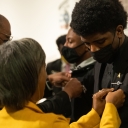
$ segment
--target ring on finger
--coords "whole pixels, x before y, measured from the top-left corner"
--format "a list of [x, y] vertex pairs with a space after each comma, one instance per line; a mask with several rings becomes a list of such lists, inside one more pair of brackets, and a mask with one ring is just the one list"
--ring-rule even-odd
[[99, 92], [102, 92], [102, 90], [99, 90]]

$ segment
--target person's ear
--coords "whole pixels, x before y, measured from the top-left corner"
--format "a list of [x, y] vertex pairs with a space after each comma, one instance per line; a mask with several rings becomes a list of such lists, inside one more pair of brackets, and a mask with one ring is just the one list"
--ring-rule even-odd
[[118, 38], [122, 39], [120, 38], [122, 38], [124, 34], [123, 27], [122, 25], [118, 25], [116, 29], [116, 31]]

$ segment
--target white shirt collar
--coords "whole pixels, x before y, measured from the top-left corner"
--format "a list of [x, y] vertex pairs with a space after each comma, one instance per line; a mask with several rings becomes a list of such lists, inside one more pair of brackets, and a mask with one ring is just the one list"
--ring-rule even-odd
[[74, 68], [74, 70], [78, 70], [79, 69], [87, 66], [95, 62], [96, 60], [93, 59], [93, 57], [91, 57], [87, 59], [82, 62]]

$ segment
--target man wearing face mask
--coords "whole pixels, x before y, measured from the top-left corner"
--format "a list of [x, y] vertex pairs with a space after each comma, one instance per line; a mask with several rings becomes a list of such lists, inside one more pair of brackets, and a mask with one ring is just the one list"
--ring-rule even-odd
[[71, 103], [72, 105], [72, 111], [71, 122], [78, 120], [81, 116], [87, 113], [91, 110], [92, 104], [93, 87], [94, 83], [93, 78], [93, 70], [95, 62], [95, 61], [91, 55], [91, 54], [87, 47], [86, 46], [81, 40], [80, 36], [79, 36], [74, 32], [72, 28], [70, 28], [66, 37], [66, 41], [63, 48], [62, 49], [62, 54], [66, 60], [70, 63], [75, 63], [75, 67], [76, 66], [72, 71], [71, 69], [71, 77], [76, 78], [82, 83], [85, 88], [84, 88], [86, 92], [83, 92], [80, 96], [80, 97], [74, 99], [73, 98]]
[[[56, 41], [56, 44], [61, 57], [62, 58], [60, 58], [48, 63], [46, 67], [46, 69], [47, 75], [56, 74], [54, 73], [61, 72], [69, 72], [70, 70], [70, 69], [74, 68], [74, 65], [67, 62], [63, 56], [62, 55], [61, 50], [64, 45], [64, 44], [66, 40], [66, 35], [62, 35], [58, 37]], [[62, 90], [62, 88], [60, 87], [51, 86], [51, 88], [49, 85], [48, 89], [46, 86], [45, 93], [44, 97], [52, 97], [50, 96], [54, 95]]]
[[69, 68], [73, 68], [73, 65], [70, 65], [65, 59], [62, 55], [61, 51], [63, 46], [64, 46], [64, 44], [66, 40], [66, 35], [61, 35], [63, 36], [59, 36], [56, 41], [56, 44], [59, 52], [61, 56], [62, 57], [58, 59], [48, 63], [46, 69], [48, 75], [59, 72], [67, 72], [71, 69]]
[[128, 103], [128, 55], [128, 38], [124, 33], [124, 29], [126, 28], [127, 24], [127, 14], [119, 0], [80, 0], [75, 6], [75, 7], [72, 14], [72, 20], [70, 25], [77, 34], [81, 36], [81, 39], [86, 45], [90, 50], [92, 54], [94, 59], [98, 61], [95, 66], [94, 75], [94, 92], [96, 92], [101, 89], [104, 88], [113, 88], [116, 90], [120, 88], [123, 90], [126, 96], [126, 100], [123, 106], [123, 107], [118, 110], [122, 123], [120, 128], [127, 128], [128, 126], [128, 113], [127, 109]]

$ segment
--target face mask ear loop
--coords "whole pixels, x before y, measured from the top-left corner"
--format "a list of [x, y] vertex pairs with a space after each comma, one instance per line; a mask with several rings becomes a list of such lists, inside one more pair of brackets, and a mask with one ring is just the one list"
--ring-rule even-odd
[[113, 45], [113, 44], [115, 37], [115, 31], [114, 34], [113, 40], [111, 45]]
[[84, 43], [81, 44], [73, 48], [74, 49], [75, 49], [83, 45]]

